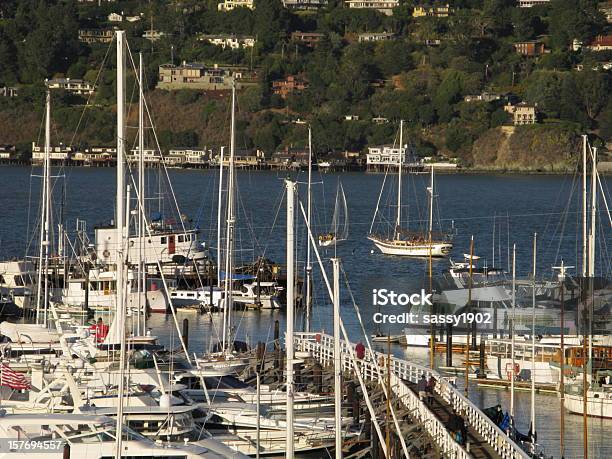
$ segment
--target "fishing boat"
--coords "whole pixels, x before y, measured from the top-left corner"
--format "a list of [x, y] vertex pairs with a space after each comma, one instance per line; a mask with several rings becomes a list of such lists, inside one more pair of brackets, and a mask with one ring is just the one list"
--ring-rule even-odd
[[334, 209], [330, 231], [318, 236], [318, 240], [319, 246], [328, 247], [347, 240], [349, 232], [349, 223], [347, 202], [344, 190], [341, 181], [338, 184]]
[[415, 232], [402, 227], [402, 183], [403, 167], [406, 148], [403, 143], [403, 119], [400, 123], [398, 166], [398, 181], [396, 205], [397, 209], [395, 224], [391, 236], [372, 232], [384, 186], [384, 181], [368, 237], [383, 254], [388, 255], [415, 257], [445, 257], [451, 253], [453, 246], [448, 235], [433, 231], [433, 213], [435, 193], [434, 168], [431, 168], [430, 185], [427, 189], [429, 196], [429, 217], [428, 232]]

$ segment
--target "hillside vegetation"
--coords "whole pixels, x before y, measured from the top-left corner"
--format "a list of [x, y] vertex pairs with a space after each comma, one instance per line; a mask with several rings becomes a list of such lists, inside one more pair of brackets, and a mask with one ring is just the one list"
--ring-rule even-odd
[[[75, 0], [4, 0], [0, 5], [0, 85], [16, 86], [21, 90], [17, 98], [0, 98], [0, 143], [18, 144], [24, 150], [31, 141], [40, 139], [45, 78], [60, 77], [83, 78], [98, 85], [91, 100], [56, 92], [53, 97], [54, 143], [113, 144], [115, 113], [113, 45], [79, 43], [77, 30], [118, 26], [127, 30], [132, 55], [143, 52], [146, 65], [147, 96], [162, 146], [217, 146], [228, 143], [229, 103], [228, 92], [170, 91], [155, 89], [159, 64], [181, 61], [238, 65], [257, 70], [259, 85], [240, 90], [238, 102], [238, 147], [258, 147], [269, 153], [286, 146], [302, 146], [306, 140], [305, 125], [292, 122], [298, 119], [309, 121], [313, 129], [313, 139], [318, 156], [342, 150], [365, 151], [368, 145], [393, 142], [400, 118], [406, 121], [406, 137], [421, 156], [444, 154], [480, 168], [557, 170], [571, 165], [577, 150], [577, 136], [587, 131], [599, 145], [612, 138], [611, 78], [601, 64], [612, 61], [612, 51], [590, 51], [586, 46], [598, 35], [608, 33], [609, 27], [595, 0], [554, 0], [543, 6], [519, 9], [513, 0], [448, 0], [453, 10], [449, 17], [412, 17], [412, 11], [420, 2], [405, 0], [389, 16], [373, 10], [352, 10], [335, 0], [317, 11], [288, 11], [279, 0], [255, 0], [255, 9], [238, 8], [229, 12], [218, 12], [217, 1], [187, 0], [170, 2], [159, 0], [80, 3]], [[537, 104], [540, 124], [515, 128], [513, 135], [501, 127], [512, 123], [503, 107], [508, 100]], [[227, 50], [198, 40], [200, 33], [248, 35], [258, 38], [254, 49]], [[307, 89], [283, 99], [272, 91], [272, 81], [299, 74], [309, 83]], [[539, 39], [548, 51], [540, 56], [522, 56], [515, 51], [514, 42]], [[290, 39], [293, 31], [316, 32], [324, 35], [314, 48]], [[360, 32], [393, 32], [393, 40], [359, 44]], [[501, 100], [465, 102], [464, 97], [485, 91], [502, 95]], [[137, 22], [110, 23], [107, 16], [112, 12], [143, 17]], [[128, 98], [131, 102], [130, 125], [134, 126], [136, 105], [133, 77], [128, 80]], [[159, 41], [149, 42], [141, 37], [151, 27], [166, 34]], [[372, 123], [374, 117], [388, 118], [389, 123]], [[585, 46], [572, 51], [574, 39]], [[359, 119], [346, 121], [347, 114]]]

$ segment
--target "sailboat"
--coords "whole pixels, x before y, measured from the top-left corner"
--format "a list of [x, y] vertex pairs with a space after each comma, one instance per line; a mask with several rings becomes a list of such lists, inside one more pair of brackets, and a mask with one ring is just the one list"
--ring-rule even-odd
[[[582, 353], [582, 381], [577, 380], [569, 384], [565, 384], [564, 405], [569, 412], [583, 416], [584, 431], [588, 433], [588, 424], [587, 417], [612, 418], [612, 383], [609, 371], [594, 372], [595, 358], [602, 355], [601, 351], [594, 346], [593, 324], [594, 302], [589, 303], [586, 297], [583, 306], [587, 321], [583, 324], [582, 339], [583, 346]], [[596, 232], [598, 193], [597, 149], [590, 146], [586, 134], [583, 138], [583, 163], [582, 167], [583, 177], [582, 213], [583, 221], [583, 275], [588, 281], [587, 295], [594, 295], [594, 285], [596, 262]], [[587, 157], [591, 158], [591, 196], [589, 206], [587, 206]], [[586, 433], [584, 437], [585, 457], [588, 457], [588, 437]], [[587, 212], [590, 206], [590, 225], [587, 224]], [[602, 197], [607, 208], [607, 202], [602, 188]]]
[[397, 215], [393, 235], [389, 237], [372, 232], [375, 217], [378, 210], [378, 204], [368, 237], [384, 255], [392, 255], [418, 257], [445, 257], [452, 251], [453, 245], [447, 237], [433, 232], [433, 209], [435, 193], [434, 168], [431, 168], [430, 186], [426, 189], [429, 195], [429, 217], [428, 232], [413, 232], [401, 227], [402, 189], [402, 178], [404, 155], [406, 149], [403, 144], [403, 119], [400, 124], [398, 166]]
[[338, 182], [334, 211], [330, 231], [318, 236], [318, 240], [319, 246], [327, 247], [347, 240], [349, 231], [348, 207], [344, 190], [341, 182]]

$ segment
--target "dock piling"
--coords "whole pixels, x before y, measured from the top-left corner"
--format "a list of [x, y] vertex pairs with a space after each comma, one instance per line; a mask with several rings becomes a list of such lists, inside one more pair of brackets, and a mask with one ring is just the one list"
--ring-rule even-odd
[[182, 328], [182, 337], [185, 344], [186, 349], [188, 349], [189, 335], [189, 322], [187, 318], [186, 317], [183, 321]]
[[452, 345], [453, 347], [452, 330], [452, 324], [448, 323], [446, 329], [447, 327], [446, 336], [446, 366], [448, 367], [452, 367], [453, 363], [453, 359], [452, 354], [453, 354], [453, 350]]

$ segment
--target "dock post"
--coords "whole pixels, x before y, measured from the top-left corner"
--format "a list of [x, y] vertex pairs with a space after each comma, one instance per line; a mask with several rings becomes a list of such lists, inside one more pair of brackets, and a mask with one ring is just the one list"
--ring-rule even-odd
[[274, 360], [274, 368], [278, 370], [281, 367], [283, 358], [282, 357], [282, 353], [280, 345], [280, 325], [277, 319], [274, 324], [274, 345], [276, 357]]
[[479, 357], [479, 367], [478, 378], [486, 378], [485, 367], [485, 335], [481, 334], [480, 340]]
[[498, 308], [497, 303], [494, 303], [493, 308], [493, 338], [497, 339], [498, 337]]
[[322, 393], [323, 378], [322, 377], [322, 368], [321, 366], [318, 362], [313, 365], [313, 382], [315, 389], [315, 393], [320, 394]]
[[280, 342], [279, 340], [280, 338], [280, 327], [279, 320], [275, 320], [274, 327], [274, 335], [275, 347], [278, 347]]
[[359, 425], [360, 413], [360, 402], [358, 393], [354, 382], [350, 381], [347, 385], [347, 397], [348, 401], [351, 405], [351, 414], [353, 418], [353, 425]]
[[69, 443], [65, 443], [63, 449], [63, 459], [70, 459], [71, 453], [71, 448]]
[[[374, 459], [379, 459], [380, 454], [379, 453], [379, 440], [377, 435], [372, 435], [371, 433], [370, 437], [371, 449], [371, 458]], [[378, 422], [375, 420], [371, 420], [370, 418], [370, 423], [373, 425], [374, 422]], [[374, 427], [370, 427], [370, 432], [374, 431]]]
[[446, 366], [448, 367], [452, 367], [453, 363], [453, 358], [452, 354], [453, 350], [452, 331], [452, 324], [447, 324], [446, 341]]
[[182, 328], [182, 335], [183, 341], [185, 344], [185, 348], [188, 349], [189, 333], [189, 322], [187, 318], [186, 317], [183, 321]]

